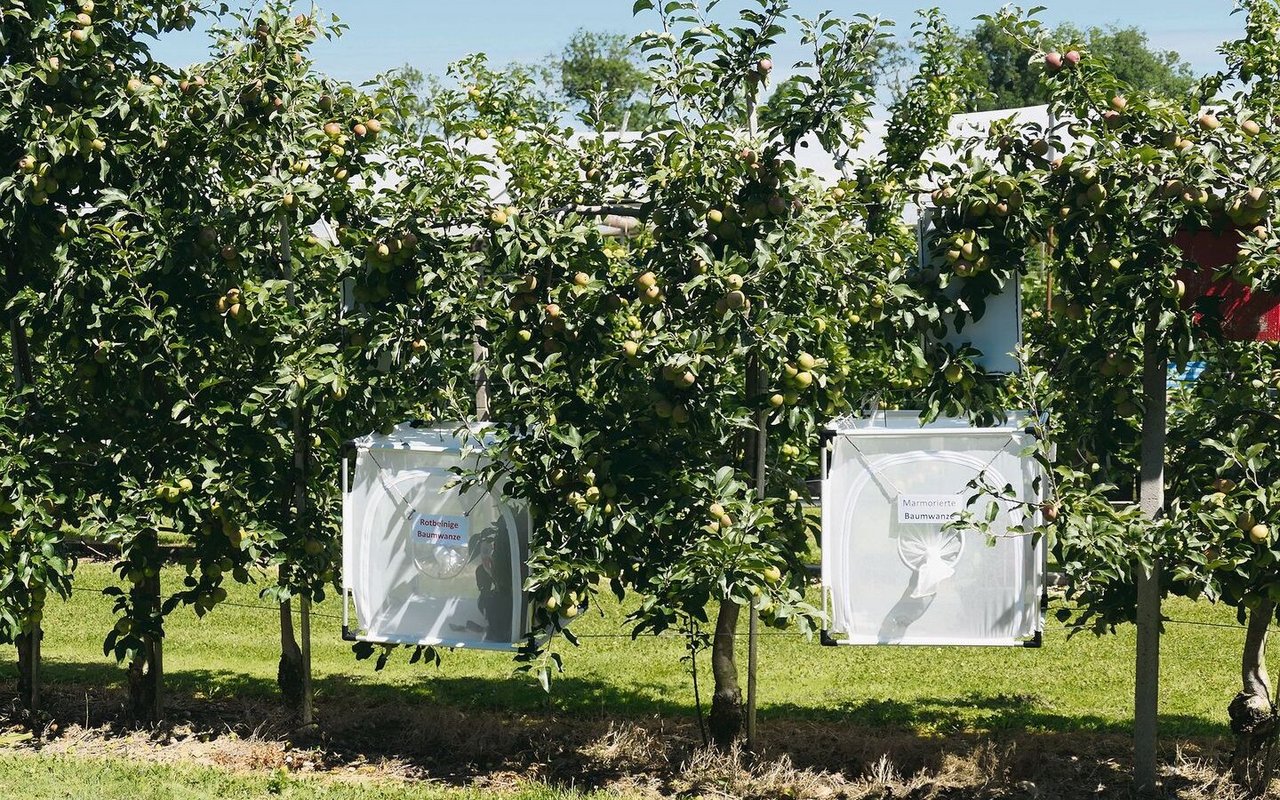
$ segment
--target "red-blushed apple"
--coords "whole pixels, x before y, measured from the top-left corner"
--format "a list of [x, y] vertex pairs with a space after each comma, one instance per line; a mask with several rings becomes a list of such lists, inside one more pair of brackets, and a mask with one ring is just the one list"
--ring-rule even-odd
[[1040, 506], [1041, 513], [1046, 522], [1053, 523], [1059, 518], [1061, 509], [1058, 503], [1054, 501], [1047, 501]]

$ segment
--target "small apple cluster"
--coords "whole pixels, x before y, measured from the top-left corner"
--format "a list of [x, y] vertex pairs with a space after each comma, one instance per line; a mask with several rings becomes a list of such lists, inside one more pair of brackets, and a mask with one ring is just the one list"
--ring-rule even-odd
[[707, 512], [709, 521], [703, 528], [712, 533], [726, 533], [731, 529], [735, 522], [732, 516], [728, 514], [723, 504], [719, 502], [714, 502], [708, 507]]
[[[531, 327], [537, 326], [542, 335], [541, 346], [544, 354], [551, 355], [565, 352], [566, 342], [577, 342], [582, 332], [566, 317], [566, 311], [558, 302], [542, 302], [537, 292], [540, 284], [536, 276], [527, 274], [508, 285], [509, 298], [506, 304], [514, 317], [502, 326], [509, 337], [523, 345], [529, 345], [533, 340], [535, 335]], [[593, 279], [587, 273], [579, 272], [574, 275], [570, 287], [574, 297], [588, 291]], [[622, 304], [617, 298], [617, 306]]]
[[947, 266], [959, 277], [966, 278], [989, 269], [990, 261], [976, 230], [968, 227], [940, 240], [946, 248], [943, 252], [943, 259]]
[[190, 77], [184, 77], [180, 79], [178, 84], [179, 90], [184, 96], [192, 96], [203, 90], [206, 86], [207, 82], [203, 75], [195, 75]]
[[488, 219], [490, 224], [496, 227], [504, 227], [518, 216], [518, 208], [512, 204], [505, 206], [496, 206], [490, 211]]
[[661, 304], [666, 299], [655, 273], [651, 271], [646, 271], [635, 278], [635, 286], [637, 290], [639, 300], [642, 304], [651, 306]]
[[958, 186], [944, 186], [933, 190], [932, 196], [933, 204], [942, 209], [953, 209], [959, 212], [961, 219], [970, 224], [991, 224], [1015, 214], [1023, 208], [1025, 197], [1023, 190], [1015, 178], [987, 171], [973, 178], [972, 184], [962, 192]]
[[358, 276], [353, 291], [355, 301], [362, 303], [374, 303], [384, 301], [393, 295], [391, 279], [397, 279], [408, 297], [420, 296], [425, 287], [424, 277], [413, 265], [420, 241], [418, 235], [411, 230], [401, 232], [391, 231], [368, 237], [364, 242], [363, 273]]
[[1269, 546], [1271, 541], [1271, 528], [1266, 522], [1257, 518], [1247, 504], [1245, 509], [1235, 512], [1226, 509], [1232, 494], [1238, 487], [1236, 481], [1225, 477], [1218, 477], [1211, 486], [1213, 492], [1206, 498], [1210, 504], [1221, 509], [1221, 514], [1225, 515], [1233, 521], [1236, 528], [1254, 545]]
[[745, 281], [742, 276], [732, 272], [724, 281], [725, 291], [716, 302], [715, 309], [717, 315], [722, 316], [733, 311], [748, 311], [751, 305], [750, 300], [744, 292]]
[[567, 504], [580, 514], [587, 514], [589, 509], [596, 509], [606, 517], [615, 514], [618, 491], [617, 485], [607, 480], [601, 482], [597, 470], [607, 478], [612, 463], [592, 454], [577, 470], [575, 475], [571, 475], [568, 469], [558, 468], [551, 470], [548, 477], [552, 486], [558, 489], [565, 489], [575, 482], [579, 485], [567, 492], [565, 498]]
[[[325, 123], [321, 129], [323, 136], [329, 143], [324, 150], [333, 159], [340, 159], [347, 155], [347, 147], [351, 142], [351, 136], [358, 140], [376, 139], [383, 129], [382, 123], [377, 118], [368, 118], [363, 120], [357, 119], [350, 124], [349, 134], [339, 122], [331, 120]], [[321, 108], [331, 112], [335, 104], [331, 96], [325, 95], [320, 98]]]
[[181, 497], [193, 491], [194, 485], [192, 481], [186, 477], [181, 477], [173, 484], [163, 484], [155, 487], [154, 491], [155, 497], [167, 503], [173, 504], [178, 502]]
[[691, 418], [688, 402], [697, 385], [698, 377], [692, 364], [683, 364], [669, 363], [663, 365], [660, 371], [661, 384], [653, 390], [653, 410], [660, 419], [667, 419], [677, 425], [687, 424]]
[[[798, 201], [788, 199], [778, 188], [784, 165], [776, 158], [764, 158], [754, 147], [742, 147], [733, 156], [744, 171], [746, 179], [730, 202], [705, 210], [703, 225], [709, 242], [718, 243], [728, 248], [746, 247], [756, 238], [759, 226], [771, 221], [779, 221], [789, 216], [798, 205]], [[663, 222], [660, 217], [655, 224]]]
[[35, 206], [45, 206], [48, 202], [49, 196], [55, 194], [61, 187], [61, 183], [58, 179], [50, 163], [38, 161], [35, 156], [28, 154], [21, 157], [16, 165], [21, 176], [24, 193], [30, 203]]
[[94, 0], [79, 0], [78, 5], [79, 12], [72, 19], [70, 25], [64, 34], [67, 41], [78, 45], [87, 44], [93, 32], [94, 20], [92, 13], [95, 9]]
[[1101, 208], [1111, 194], [1101, 181], [1099, 169], [1095, 164], [1088, 162], [1074, 165], [1066, 159], [1055, 163], [1054, 173], [1061, 174], [1067, 171], [1076, 184], [1072, 188], [1072, 198], [1075, 208], [1096, 211]]
[[1253, 228], [1271, 217], [1273, 196], [1270, 190], [1255, 186], [1250, 188], [1227, 201], [1223, 210], [1227, 216], [1236, 227], [1245, 228]]
[[802, 393], [808, 391], [820, 381], [821, 370], [827, 366], [826, 360], [816, 358], [807, 352], [801, 352], [794, 360], [784, 364], [779, 382], [781, 390], [771, 393], [767, 399], [769, 406], [775, 409], [798, 404]]
[[1064, 53], [1053, 51], [1046, 53], [1042, 59], [1046, 70], [1050, 74], [1057, 74], [1065, 70], [1075, 69], [1081, 63], [1082, 55], [1078, 50], [1072, 49]]
[[225, 292], [217, 301], [215, 305], [218, 314], [239, 321], [245, 314], [245, 308], [242, 302], [243, 296], [241, 289], [233, 287]]

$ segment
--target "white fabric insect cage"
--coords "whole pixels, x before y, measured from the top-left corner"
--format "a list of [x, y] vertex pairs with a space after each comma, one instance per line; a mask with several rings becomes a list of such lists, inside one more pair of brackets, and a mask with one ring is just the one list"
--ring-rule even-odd
[[[527, 507], [503, 497], [500, 486], [489, 492], [485, 487], [459, 488], [455, 468], [473, 469], [480, 464], [483, 427], [421, 428], [405, 423], [386, 436], [371, 435], [352, 441], [343, 468], [343, 547], [344, 635], [349, 639], [382, 643], [510, 650], [523, 642], [529, 633], [531, 613], [523, 587], [527, 573], [530, 522]], [[356, 627], [350, 626], [349, 609], [354, 606]]]
[[[836, 424], [827, 431], [829, 451], [824, 460], [822, 526], [822, 574], [830, 628], [823, 637], [826, 644], [881, 644], [1038, 646], [1041, 639], [1045, 557], [1044, 541], [1028, 532], [1039, 519], [1038, 463], [1021, 452], [1033, 441], [1025, 414], [1010, 414], [1007, 424], [976, 428], [964, 419], [944, 418], [921, 427], [918, 412], [885, 412]], [[987, 531], [947, 527], [965, 508], [982, 521], [993, 503], [996, 517]], [[967, 487], [975, 479], [991, 490], [970, 504], [977, 491]], [[1002, 498], [1006, 486], [1012, 487], [1012, 497]]]

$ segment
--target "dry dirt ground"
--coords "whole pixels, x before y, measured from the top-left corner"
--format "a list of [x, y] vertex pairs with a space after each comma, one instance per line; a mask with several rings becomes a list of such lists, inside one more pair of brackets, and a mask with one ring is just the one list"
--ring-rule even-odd
[[[73, 755], [206, 764], [235, 770], [264, 771], [286, 766], [292, 771], [423, 780], [458, 786], [506, 788], [532, 779], [553, 786], [613, 790], [630, 797], [925, 799], [1001, 798], [1127, 798], [1129, 743], [1126, 737], [1085, 732], [1074, 734], [1013, 733], [996, 737], [972, 735], [923, 737], [910, 732], [823, 723], [763, 722], [758, 754], [717, 754], [704, 749], [698, 727], [693, 719], [649, 718], [618, 719], [502, 714], [399, 703], [353, 706], [330, 702], [317, 708], [318, 726], [300, 732], [278, 707], [253, 701], [171, 702], [169, 723], [152, 729], [125, 722], [122, 697], [100, 689], [59, 687], [34, 735], [21, 723], [13, 696], [3, 698], [5, 712], [0, 717], [0, 747]], [[1193, 800], [1232, 800], [1241, 796], [1219, 776], [1231, 749], [1228, 740], [1164, 741], [1163, 797]]]

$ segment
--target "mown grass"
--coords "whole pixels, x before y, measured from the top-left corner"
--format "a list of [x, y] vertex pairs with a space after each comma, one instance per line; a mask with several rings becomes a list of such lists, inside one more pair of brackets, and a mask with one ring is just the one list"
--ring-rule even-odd
[[262, 798], [322, 800], [521, 800], [603, 800], [616, 795], [600, 793], [588, 795], [530, 784], [509, 790], [448, 788], [425, 783], [362, 779], [343, 780], [330, 777], [301, 777], [278, 771], [272, 774], [248, 774], [190, 764], [172, 765], [120, 760], [88, 759], [67, 757], [0, 754], [0, 797], [27, 800], [63, 800], [67, 798], [94, 798], [98, 800], [191, 800], [211, 798], [226, 800], [255, 800]]
[[[904, 729], [926, 734], [1009, 731], [1050, 732], [1090, 731], [1126, 732], [1132, 724], [1133, 629], [1100, 639], [1084, 634], [1069, 638], [1050, 612], [1043, 649], [905, 647], [825, 648], [796, 634], [766, 633], [760, 646], [760, 716], [763, 726], [774, 720], [815, 720]], [[612, 717], [691, 716], [695, 702], [682, 638], [674, 636], [630, 638], [622, 622], [626, 610], [609, 599], [574, 624], [582, 647], [559, 643], [567, 669], [548, 696], [527, 676], [513, 674], [513, 661], [502, 653], [446, 652], [441, 666], [408, 664], [407, 654], [394, 656], [386, 669], [376, 673], [370, 660], [357, 662], [340, 635], [340, 601], [334, 598], [314, 607], [313, 662], [319, 708], [328, 700], [421, 703], [461, 709]], [[232, 586], [228, 604], [200, 620], [191, 610], [177, 610], [168, 622], [165, 656], [167, 692], [187, 699], [274, 698], [278, 648], [278, 611], [261, 602], [254, 587]], [[1172, 600], [1164, 611], [1173, 619], [1228, 627], [1170, 623], [1164, 638], [1161, 683], [1162, 733], [1175, 737], [1225, 734], [1226, 705], [1237, 690], [1242, 635], [1229, 608]], [[69, 602], [53, 602], [46, 613], [45, 678], [51, 692], [78, 686], [123, 688], [124, 672], [101, 652], [102, 637], [112, 624], [110, 600], [96, 591], [115, 581], [108, 565], [84, 562], [77, 573], [77, 590]], [[13, 648], [0, 648], [0, 680], [14, 678]], [[711, 675], [705, 654], [698, 660], [705, 704]], [[180, 579], [177, 572], [163, 576], [171, 585]]]

